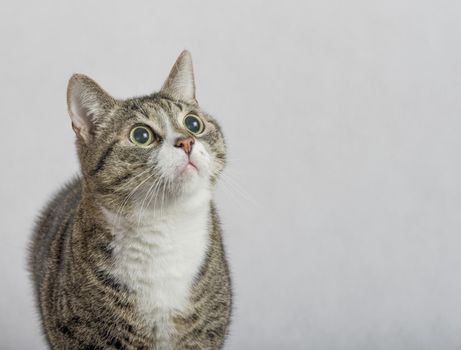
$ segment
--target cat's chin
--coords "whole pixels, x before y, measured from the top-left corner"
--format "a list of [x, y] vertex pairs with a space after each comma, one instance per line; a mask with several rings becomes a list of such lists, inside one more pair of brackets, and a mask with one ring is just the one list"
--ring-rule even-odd
[[201, 177], [196, 168], [191, 166], [187, 166], [178, 176], [176, 179], [176, 184], [177, 194], [176, 192], [177, 197], [181, 197], [187, 195], [191, 195], [205, 187], [204, 181]]
[[186, 188], [192, 186], [198, 182], [200, 182], [200, 178], [201, 178], [199, 169], [192, 161], [188, 161], [182, 166], [178, 169], [175, 178], [175, 182], [179, 188]]
[[174, 200], [182, 200], [186, 197], [192, 197], [196, 195], [204, 190], [208, 190], [210, 188], [208, 179], [204, 177], [198, 168], [193, 164], [188, 163], [178, 173], [174, 181], [173, 190], [171, 194]]

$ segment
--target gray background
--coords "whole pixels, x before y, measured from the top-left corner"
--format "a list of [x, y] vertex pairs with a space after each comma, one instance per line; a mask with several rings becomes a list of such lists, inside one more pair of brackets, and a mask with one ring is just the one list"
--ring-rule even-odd
[[217, 194], [235, 286], [235, 314], [227, 349], [461, 349], [461, 166], [460, 162], [461, 102], [461, 3], [457, 1], [398, 0], [374, 1], [367, 0], [249, 1], [55, 1], [3, 2], [0, 14], [0, 131], [0, 202], [1, 242], [0, 349], [44, 349], [25, 267], [25, 247], [36, 213], [52, 193], [78, 170], [69, 118], [66, 113], [65, 92], [68, 77], [75, 72], [88, 73], [117, 98], [149, 93], [159, 88], [179, 52], [185, 47], [193, 53], [200, 103], [221, 122], [228, 140], [230, 164]]

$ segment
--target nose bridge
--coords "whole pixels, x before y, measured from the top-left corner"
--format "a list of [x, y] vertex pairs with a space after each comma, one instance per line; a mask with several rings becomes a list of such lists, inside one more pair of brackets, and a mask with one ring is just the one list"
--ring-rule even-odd
[[195, 141], [194, 141], [193, 137], [189, 136], [185, 137], [180, 137], [176, 139], [175, 143], [175, 147], [182, 148], [186, 154], [190, 154], [192, 150], [193, 145]]

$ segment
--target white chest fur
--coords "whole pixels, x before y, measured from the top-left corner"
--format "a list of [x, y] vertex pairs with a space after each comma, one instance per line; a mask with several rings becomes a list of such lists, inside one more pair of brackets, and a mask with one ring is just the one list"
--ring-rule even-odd
[[[172, 322], [172, 314], [187, 310], [191, 286], [204, 261], [209, 241], [209, 197], [205, 196], [154, 212], [145, 211], [139, 223], [122, 222], [115, 226], [114, 231], [113, 251], [115, 259], [114, 274], [125, 284], [136, 293], [139, 311], [146, 323], [157, 330], [157, 348], [165, 349], [172, 348], [169, 339], [174, 330]], [[112, 215], [105, 212], [109, 220], [110, 215], [114, 219]]]

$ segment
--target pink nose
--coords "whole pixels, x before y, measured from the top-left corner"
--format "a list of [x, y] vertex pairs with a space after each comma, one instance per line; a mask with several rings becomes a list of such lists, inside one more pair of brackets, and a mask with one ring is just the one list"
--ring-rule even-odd
[[175, 147], [181, 148], [183, 149], [185, 153], [189, 155], [191, 153], [194, 142], [195, 142], [193, 138], [191, 137], [187, 137], [185, 138], [178, 138], [175, 143]]

